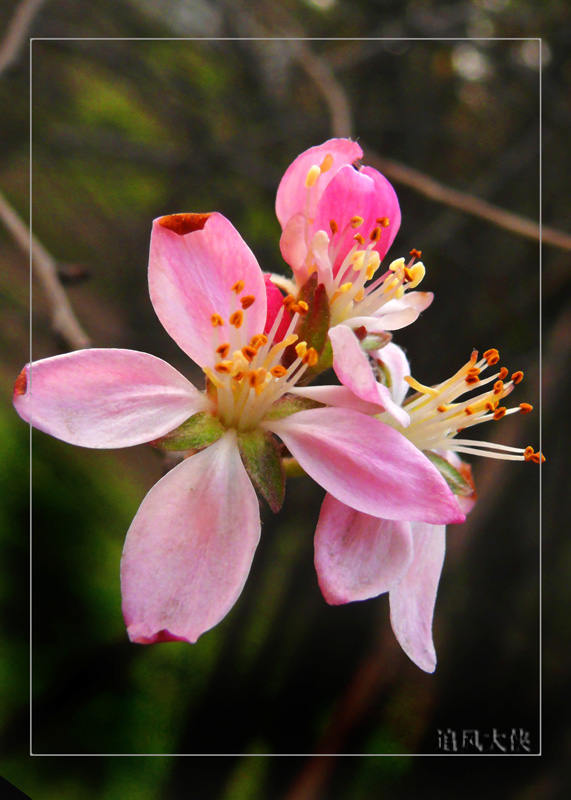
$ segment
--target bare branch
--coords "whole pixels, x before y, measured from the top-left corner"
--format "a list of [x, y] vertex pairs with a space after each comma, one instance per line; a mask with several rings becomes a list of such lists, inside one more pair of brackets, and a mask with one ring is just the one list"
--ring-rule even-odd
[[[447, 187], [416, 169], [382, 157], [366, 146], [367, 163], [381, 171], [385, 176], [414, 190], [435, 201], [480, 218], [520, 236], [536, 241], [540, 240], [540, 227], [535, 222], [500, 208], [472, 195]], [[560, 249], [571, 250], [571, 235], [548, 227], [542, 226], [541, 238], [544, 243]]]
[[46, 0], [22, 0], [17, 7], [11, 19], [6, 31], [6, 35], [0, 45], [0, 75], [14, 63], [18, 57], [20, 51], [27, 39], [27, 35], [35, 15]]
[[329, 110], [333, 135], [340, 138], [347, 138], [352, 136], [353, 127], [351, 107], [344, 88], [337, 79], [327, 60], [315, 54], [307, 45], [305, 41], [296, 41], [294, 50], [296, 59], [305, 72], [314, 82], [323, 96]]
[[91, 343], [89, 338], [79, 323], [74, 313], [68, 298], [58, 278], [56, 261], [33, 234], [0, 192], [0, 217], [18, 244], [31, 258], [34, 270], [43, 287], [51, 309], [53, 330], [66, 341], [72, 349], [79, 349], [89, 347]]

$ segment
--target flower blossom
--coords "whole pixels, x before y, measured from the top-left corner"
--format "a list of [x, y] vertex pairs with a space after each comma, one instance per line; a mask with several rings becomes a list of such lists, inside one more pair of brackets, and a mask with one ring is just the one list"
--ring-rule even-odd
[[[317, 283], [325, 285], [330, 307], [330, 340], [333, 352], [333, 366], [340, 380], [362, 399], [373, 402], [380, 389], [368, 367], [367, 359], [361, 352], [361, 341], [368, 335], [379, 335], [411, 324], [432, 301], [433, 295], [427, 292], [410, 291], [418, 286], [426, 272], [418, 251], [412, 250], [407, 264], [404, 258], [396, 259], [376, 278], [382, 260], [393, 241], [400, 226], [401, 215], [396, 193], [387, 179], [374, 168], [353, 166], [364, 155], [358, 143], [346, 139], [332, 139], [301, 154], [286, 171], [277, 192], [276, 212], [283, 229], [280, 245], [283, 257], [292, 268], [297, 289], [301, 291], [312, 275], [317, 274]], [[296, 291], [276, 278], [289, 291]], [[359, 376], [354, 375], [357, 362]]]
[[[435, 525], [463, 520], [463, 513], [437, 468], [396, 428], [405, 424], [397, 413], [392, 425], [372, 416], [384, 408], [388, 419], [400, 405], [394, 401], [369, 403], [340, 387], [322, 387], [316, 402], [294, 385], [317, 360], [317, 353], [293, 331], [306, 309], [300, 301], [288, 320], [285, 306], [268, 290], [255, 257], [230, 222], [218, 213], [169, 215], [154, 221], [149, 266], [150, 297], [160, 321], [182, 350], [204, 370], [206, 390], [201, 392], [173, 367], [152, 355], [123, 349], [90, 349], [48, 358], [25, 366], [15, 385], [14, 402], [19, 415], [39, 429], [72, 444], [101, 448], [153, 443], [191, 453], [156, 484], [143, 501], [127, 534], [121, 565], [123, 611], [130, 639], [142, 643], [172, 640], [195, 641], [229, 612], [243, 588], [261, 534], [257, 489], [275, 511], [282, 504], [284, 479], [277, 436], [305, 471], [335, 499], [355, 511], [385, 519], [407, 519]], [[287, 366], [281, 361], [286, 349], [294, 353]]]
[[[445, 525], [424, 522], [381, 519], [356, 511], [328, 494], [324, 500], [315, 535], [315, 563], [322, 594], [331, 605], [367, 599], [389, 591], [391, 623], [396, 636], [406, 654], [424, 671], [433, 672], [437, 663], [432, 636], [432, 621], [438, 585], [445, 555]], [[405, 403], [411, 423], [400, 431], [438, 467], [451, 486], [464, 513], [470, 512], [476, 498], [470, 467], [459, 458], [458, 453], [482, 455], [502, 459], [539, 462], [545, 459], [531, 448], [521, 448], [457, 437], [460, 430], [485, 422], [496, 421], [512, 413], [528, 413], [533, 408], [527, 403], [508, 409], [500, 403], [523, 378], [522, 372], [515, 372], [507, 382], [508, 370], [503, 368], [486, 378], [480, 377], [488, 367], [494, 367], [500, 359], [496, 349], [486, 351], [480, 360], [475, 350], [468, 362], [448, 380], [434, 387], [423, 386], [411, 377], [408, 362], [402, 350], [391, 343], [373, 355], [381, 377], [389, 386], [395, 402]], [[399, 428], [393, 417], [381, 414], [379, 418]], [[409, 386], [418, 393], [405, 402]], [[477, 390], [476, 396], [460, 399], [473, 390]]]

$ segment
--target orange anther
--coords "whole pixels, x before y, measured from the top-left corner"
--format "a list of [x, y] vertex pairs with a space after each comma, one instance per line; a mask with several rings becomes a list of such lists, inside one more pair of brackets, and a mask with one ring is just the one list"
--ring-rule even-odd
[[528, 413], [532, 411], [533, 410], [533, 406], [527, 403], [520, 403], [519, 407], [520, 409], [520, 413]]
[[420, 259], [422, 254], [422, 252], [413, 248], [410, 252], [409, 255], [415, 258]]
[[468, 406], [468, 407], [465, 408], [465, 411], [466, 415], [472, 415], [474, 412], [472, 408]]
[[377, 218], [376, 221], [378, 223], [383, 227], [387, 227], [390, 223], [390, 221], [388, 217], [380, 217], [382, 218]]
[[474, 385], [480, 382], [480, 380], [478, 376], [473, 374], [468, 374], [465, 379], [466, 384], [470, 385]]
[[503, 390], [504, 386], [503, 381], [499, 380], [495, 382], [493, 390], [494, 394], [501, 394]]
[[439, 407], [438, 405], [437, 411], [443, 413], [447, 411], [448, 410], [446, 406], [444, 405], [440, 405]]
[[226, 359], [230, 350], [230, 344], [228, 343], [222, 343], [224, 344], [220, 344], [216, 349], [216, 353], [223, 359]]
[[520, 383], [523, 378], [523, 374], [524, 375], [522, 371], [517, 371], [512, 374], [512, 381], [516, 384]]
[[380, 227], [376, 227], [371, 231], [370, 236], [371, 241], [377, 242], [380, 240], [382, 232]]
[[211, 316], [211, 323], [213, 327], [217, 327], [222, 326], [224, 325], [224, 321], [222, 317], [218, 314], [214, 312]]
[[229, 320], [230, 324], [237, 328], [241, 327], [243, 320], [243, 313], [240, 309], [231, 314]]
[[287, 374], [287, 370], [284, 366], [280, 365], [277, 365], [273, 367], [270, 370], [271, 375], [276, 378], [280, 378]]
[[351, 218], [350, 223], [350, 224], [352, 228], [356, 228], [362, 225], [364, 221], [362, 217], [356, 215]]
[[289, 294], [284, 298], [283, 302], [284, 306], [288, 307], [295, 302], [295, 298], [293, 295]]
[[229, 374], [234, 366], [232, 361], [221, 361], [215, 365], [214, 369], [218, 372], [224, 374]]
[[338, 226], [335, 220], [330, 220], [330, 222], [329, 223], [332, 234], [335, 235], [338, 231]]
[[360, 244], [363, 245], [365, 244], [365, 240], [363, 236], [361, 234], [357, 233], [358, 234], [355, 234], [353, 238]]
[[313, 348], [309, 348], [302, 358], [302, 362], [310, 367], [316, 366], [318, 359], [318, 355], [317, 351]]
[[506, 413], [507, 410], [506, 407], [498, 407], [494, 412], [493, 416], [494, 420], [498, 420], [502, 418]]
[[244, 290], [245, 284], [243, 280], [237, 280], [231, 288], [231, 291], [233, 291], [237, 294], [241, 293]]
[[506, 367], [502, 367], [499, 374], [499, 378], [500, 380], [504, 380], [507, 376], [508, 374], [508, 370]]
[[250, 342], [250, 346], [256, 349], [256, 350], [268, 343], [267, 336], [264, 334], [256, 334], [251, 338]]
[[250, 307], [255, 301], [255, 297], [252, 295], [245, 295], [240, 300], [242, 308], [244, 310]]
[[245, 345], [247, 346], [242, 347], [241, 351], [244, 356], [249, 363], [253, 360], [257, 353], [257, 351], [255, 347], [249, 345]]

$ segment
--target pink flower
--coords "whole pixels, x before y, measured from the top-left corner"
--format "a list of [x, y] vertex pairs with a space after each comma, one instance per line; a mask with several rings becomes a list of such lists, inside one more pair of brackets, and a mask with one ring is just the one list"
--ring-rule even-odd
[[[332, 605], [371, 598], [389, 591], [392, 628], [404, 651], [424, 671], [433, 672], [437, 663], [432, 637], [432, 621], [437, 591], [445, 553], [445, 526], [426, 522], [382, 519], [356, 511], [328, 494], [323, 504], [315, 535], [315, 562], [320, 587], [325, 598]], [[544, 458], [530, 448], [520, 448], [455, 438], [460, 429], [485, 422], [497, 420], [510, 413], [531, 411], [531, 406], [524, 403], [509, 410], [499, 404], [523, 377], [521, 372], [514, 373], [510, 381], [504, 382], [509, 372], [503, 368], [487, 378], [480, 377], [486, 368], [499, 362], [497, 350], [488, 350], [479, 361], [477, 353], [450, 379], [435, 387], [425, 387], [410, 377], [408, 361], [401, 349], [392, 343], [374, 354], [378, 364], [380, 376], [389, 384], [394, 401], [402, 404], [410, 385], [419, 393], [405, 404], [411, 421], [407, 428], [399, 428], [439, 469], [457, 495], [458, 503], [466, 515], [476, 500], [470, 466], [462, 462], [457, 453], [469, 453], [511, 460], [540, 461]], [[485, 386], [491, 387], [464, 401], [457, 402], [462, 395]], [[379, 417], [397, 428], [394, 417], [384, 413]]]
[[[321, 387], [324, 407], [310, 408], [299, 399], [304, 390], [291, 390], [318, 355], [292, 332], [297, 323], [297, 312], [288, 322], [282, 338], [277, 336], [286, 313], [266, 291], [264, 277], [252, 253], [228, 220], [218, 213], [172, 215], [155, 220], [151, 240], [149, 283], [151, 299], [161, 323], [185, 353], [203, 369], [208, 389], [201, 393], [175, 369], [151, 355], [125, 350], [84, 350], [50, 358], [26, 366], [15, 385], [14, 402], [19, 415], [36, 427], [69, 443], [90, 447], [120, 447], [161, 440], [195, 452], [163, 477], [146, 496], [127, 534], [121, 569], [124, 615], [131, 640], [142, 643], [181, 639], [192, 642], [222, 619], [237, 600], [248, 574], [260, 534], [259, 508], [253, 482], [276, 511], [282, 501], [283, 474], [275, 437], [279, 437], [307, 473], [339, 501], [360, 512], [389, 519], [411, 519], [440, 524], [464, 519], [459, 506], [436, 468], [399, 432], [369, 414], [380, 408], [351, 395], [344, 387]], [[287, 368], [280, 363], [285, 348], [295, 346], [295, 358]]]
[[[331, 313], [329, 336], [333, 351], [333, 366], [340, 380], [362, 399], [374, 402], [379, 391], [372, 373], [366, 376], [367, 360], [363, 354], [359, 355], [360, 341], [367, 335], [398, 329], [412, 323], [432, 302], [433, 294], [425, 292], [408, 292], [420, 284], [425, 272], [417, 251], [412, 251], [409, 264], [402, 258], [395, 260], [379, 278], [373, 279], [400, 226], [401, 214], [396, 194], [390, 183], [376, 169], [352, 165], [364, 155], [358, 144], [346, 139], [333, 139], [300, 155], [286, 171], [277, 193], [276, 212], [283, 229], [281, 244], [282, 255], [293, 271], [297, 287], [301, 288], [313, 273], [317, 273], [319, 283], [326, 287]], [[354, 379], [354, 365], [359, 364], [360, 380]]]

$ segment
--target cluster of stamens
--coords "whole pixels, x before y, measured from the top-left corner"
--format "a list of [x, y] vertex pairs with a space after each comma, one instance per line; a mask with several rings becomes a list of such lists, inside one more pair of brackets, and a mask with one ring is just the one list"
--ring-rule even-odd
[[[530, 404], [524, 403], [509, 409], [501, 403], [523, 379], [523, 372], [517, 371], [506, 381], [509, 373], [505, 366], [489, 377], [481, 378], [483, 371], [498, 364], [500, 358], [497, 349], [489, 349], [478, 359], [478, 351], [473, 351], [470, 360], [454, 375], [445, 382], [434, 387], [424, 386], [408, 375], [404, 380], [417, 392], [404, 405], [410, 416], [410, 425], [402, 431], [420, 450], [450, 450], [461, 453], [479, 455], [503, 459], [532, 461], [538, 463], [545, 460], [542, 454], [529, 447], [523, 449], [494, 443], [455, 438], [459, 432], [474, 425], [489, 421], [495, 421], [514, 413], [528, 413], [533, 410]], [[458, 401], [461, 396], [475, 389], [481, 390], [484, 386], [490, 387], [466, 400]]]
[[[286, 297], [268, 334], [256, 333], [245, 345], [238, 331], [243, 325], [245, 312], [255, 301], [255, 296], [243, 295], [240, 299], [240, 307], [231, 313], [227, 322], [231, 329], [230, 341], [222, 341], [222, 332], [227, 323], [219, 313], [212, 313], [211, 320], [215, 337], [214, 349], [218, 359], [213, 368], [207, 367], [203, 369], [209, 381], [209, 392], [217, 407], [217, 415], [224, 425], [241, 430], [247, 430], [256, 426], [272, 404], [292, 388], [308, 367], [315, 366], [318, 360], [318, 353], [303, 341], [298, 341], [298, 334], [293, 332], [301, 315], [307, 313], [308, 307], [304, 301], [297, 301], [291, 296]], [[286, 309], [292, 316], [286, 333], [281, 341], [275, 342], [275, 337]], [[288, 367], [280, 363], [286, 349], [294, 346], [296, 357]], [[244, 289], [244, 281], [239, 281], [230, 288], [238, 296]]]
[[[411, 258], [407, 264], [403, 258], [393, 261], [387, 271], [372, 283], [366, 284], [372, 280], [380, 265], [380, 256], [374, 248], [381, 238], [383, 229], [389, 227], [390, 221], [387, 217], [379, 217], [370, 231], [357, 230], [364, 225], [364, 218], [355, 214], [342, 230], [334, 219], [329, 222], [330, 232], [318, 231], [310, 243], [309, 230], [315, 215], [315, 191], [320, 175], [328, 170], [333, 162], [333, 157], [328, 153], [320, 166], [314, 164], [308, 171], [305, 184], [307, 193], [305, 207], [307, 252], [306, 265], [308, 274], [318, 271], [320, 281], [325, 284], [330, 302], [333, 325], [355, 316], [371, 316], [390, 300], [401, 298], [406, 290], [415, 288], [423, 279], [425, 272], [424, 265], [419, 260], [421, 252], [413, 249], [410, 254]], [[351, 236], [354, 243], [334, 275], [333, 267], [341, 247], [347, 236]]]

